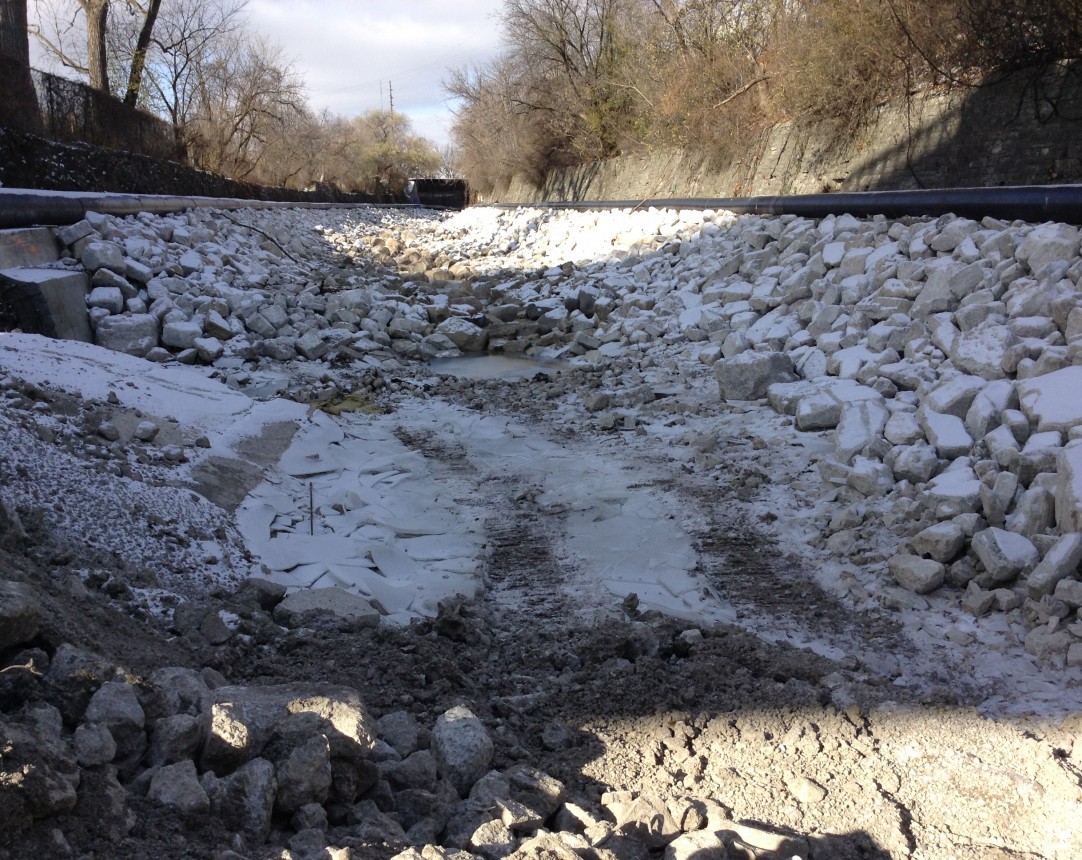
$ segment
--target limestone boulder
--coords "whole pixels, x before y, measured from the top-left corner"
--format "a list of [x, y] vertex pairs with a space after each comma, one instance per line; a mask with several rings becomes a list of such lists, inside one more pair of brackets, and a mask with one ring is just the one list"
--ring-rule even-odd
[[775, 383], [796, 381], [798, 378], [789, 355], [781, 352], [757, 352], [747, 351], [729, 358], [723, 358], [714, 364], [714, 371], [722, 400], [754, 400], [766, 397], [768, 388]]
[[440, 774], [449, 780], [462, 797], [468, 796], [472, 785], [489, 770], [493, 754], [493, 742], [485, 726], [467, 707], [459, 706], [449, 710], [440, 716], [432, 733], [432, 750]]
[[202, 768], [226, 775], [261, 754], [272, 737], [277, 726], [292, 715], [311, 713], [321, 718], [321, 731], [327, 736], [332, 756], [351, 760], [363, 759], [375, 743], [375, 724], [365, 708], [358, 692], [350, 687], [299, 682], [265, 687], [222, 687], [213, 691], [203, 716], [205, 740], [201, 756]]

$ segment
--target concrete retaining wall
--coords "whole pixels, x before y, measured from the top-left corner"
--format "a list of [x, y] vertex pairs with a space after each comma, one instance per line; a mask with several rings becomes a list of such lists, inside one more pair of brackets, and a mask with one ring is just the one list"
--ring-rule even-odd
[[489, 202], [522, 202], [689, 197], [726, 197], [815, 193], [824, 191], [974, 187], [1082, 182], [1082, 68], [1063, 67], [1039, 78], [1023, 74], [980, 88], [928, 93], [879, 107], [854, 134], [834, 123], [783, 123], [765, 130], [740, 161], [717, 165], [702, 153], [670, 151], [624, 157], [555, 172], [540, 189], [519, 179]]

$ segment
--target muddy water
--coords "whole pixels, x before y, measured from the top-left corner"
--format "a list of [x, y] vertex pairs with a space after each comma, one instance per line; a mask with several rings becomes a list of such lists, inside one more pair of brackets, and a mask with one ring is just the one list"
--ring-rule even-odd
[[553, 378], [561, 368], [567, 366], [560, 362], [548, 359], [516, 357], [493, 354], [434, 360], [427, 366], [436, 374], [476, 380], [495, 379], [509, 380], [534, 377], [539, 373]]

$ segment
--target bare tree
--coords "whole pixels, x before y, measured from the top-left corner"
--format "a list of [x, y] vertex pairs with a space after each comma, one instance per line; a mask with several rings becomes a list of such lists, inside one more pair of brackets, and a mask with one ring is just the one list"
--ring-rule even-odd
[[[140, 95], [148, 50], [162, 0], [35, 0], [37, 23], [31, 30], [48, 55], [65, 67], [86, 75], [91, 86], [102, 92], [111, 93], [111, 71], [116, 71], [118, 80], [124, 80], [127, 86], [122, 90], [125, 103], [134, 106]], [[129, 20], [138, 19], [138, 26], [132, 39], [125, 38]], [[127, 18], [111, 15], [114, 6], [129, 13]]]
[[140, 7], [136, 0], [129, 0], [129, 9], [138, 9], [142, 14], [142, 22], [131, 59], [127, 88], [125, 93], [124, 103], [133, 108], [137, 103], [141, 92], [144, 72], [153, 32], [161, 6], [163, 0], [149, 0], [145, 8]]
[[86, 52], [87, 60], [87, 72], [91, 87], [105, 93], [110, 92], [106, 35], [108, 28], [109, 0], [75, 0], [83, 11], [85, 17], [87, 44]]
[[546, 114], [554, 140], [580, 157], [605, 157], [619, 150], [624, 126], [634, 117], [633, 91], [626, 83], [625, 64], [628, 58], [628, 46], [622, 38], [622, 18], [629, 7], [629, 0], [507, 0], [503, 13], [504, 30], [517, 58], [521, 91], [518, 103], [524, 110]]
[[[201, 71], [214, 63], [224, 44], [242, 31], [241, 13], [247, 0], [220, 0], [216, 2], [201, 0], [169, 0], [157, 18], [148, 52], [141, 97], [149, 109], [167, 118], [173, 125], [178, 148], [185, 149], [189, 146], [190, 127], [199, 111]], [[129, 42], [134, 34], [128, 32]]]
[[197, 161], [203, 168], [241, 179], [251, 178], [255, 174], [264, 155], [264, 147], [272, 135], [306, 109], [303, 82], [295, 71], [282, 59], [280, 49], [265, 42], [235, 34], [218, 45], [219, 49], [211, 62], [197, 71], [197, 114], [193, 123]]
[[29, 50], [26, 0], [0, 0], [0, 125], [32, 131], [40, 131], [41, 118], [29, 65]]

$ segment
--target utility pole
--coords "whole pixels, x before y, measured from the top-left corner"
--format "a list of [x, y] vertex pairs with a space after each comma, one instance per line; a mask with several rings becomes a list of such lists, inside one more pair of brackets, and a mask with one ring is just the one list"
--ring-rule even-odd
[[388, 84], [389, 102], [391, 115], [393, 116], [394, 110], [393, 87], [393, 81], [389, 81]]

